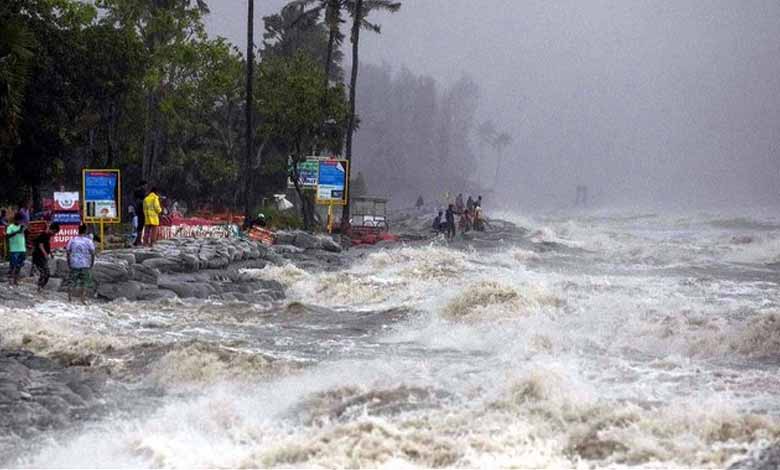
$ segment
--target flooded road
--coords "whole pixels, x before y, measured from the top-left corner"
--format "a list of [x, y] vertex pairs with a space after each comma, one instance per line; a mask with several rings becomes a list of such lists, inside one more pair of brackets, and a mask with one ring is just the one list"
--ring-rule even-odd
[[111, 377], [105, 412], [66, 431], [43, 432], [30, 443], [9, 451], [9, 466], [60, 467], [497, 467], [692, 467], [721, 468], [780, 437], [780, 219], [702, 214], [676, 217], [642, 214], [519, 217], [503, 214], [528, 232], [448, 245], [442, 240], [364, 253], [345, 271], [312, 273], [289, 265], [244, 270], [244, 277], [282, 282], [286, 298], [253, 303], [179, 299], [140, 303], [116, 302], [83, 308], [50, 301], [35, 308], [0, 308], [4, 341], [52, 358], [82, 358]]

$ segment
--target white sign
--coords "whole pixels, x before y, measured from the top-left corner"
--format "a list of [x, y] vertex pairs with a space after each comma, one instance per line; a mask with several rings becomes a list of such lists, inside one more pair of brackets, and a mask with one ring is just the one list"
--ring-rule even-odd
[[54, 196], [55, 208], [54, 206], [55, 211], [75, 211], [79, 210], [79, 192], [54, 192]]

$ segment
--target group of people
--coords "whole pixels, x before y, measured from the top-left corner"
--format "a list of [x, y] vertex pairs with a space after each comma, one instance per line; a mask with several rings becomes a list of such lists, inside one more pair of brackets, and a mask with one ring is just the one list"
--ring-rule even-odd
[[158, 189], [154, 186], [150, 186], [147, 182], [142, 180], [133, 192], [133, 203], [128, 207], [128, 211], [133, 229], [133, 245], [152, 247], [157, 240], [159, 232], [160, 218], [163, 212]]
[[[69, 281], [68, 297], [71, 301], [74, 294], [78, 294], [82, 303], [86, 302], [87, 290], [93, 287], [91, 270], [94, 265], [96, 252], [94, 243], [86, 225], [79, 225], [78, 236], [69, 240], [65, 248], [69, 270]], [[9, 273], [8, 277], [10, 286], [17, 286], [26, 257], [27, 249], [27, 228], [29, 220], [22, 211], [18, 211], [14, 214], [13, 221], [6, 226], [6, 240], [10, 257]], [[51, 223], [32, 240], [32, 263], [38, 273], [37, 287], [39, 291], [47, 286], [50, 276], [49, 259], [54, 257], [51, 247], [51, 240], [60, 230], [59, 224]]]
[[470, 195], [464, 203], [463, 193], [459, 193], [454, 203], [450, 203], [445, 211], [439, 211], [433, 222], [432, 227], [436, 232], [445, 233], [448, 239], [453, 239], [456, 234], [456, 224], [455, 219], [457, 214], [459, 218], [457, 226], [462, 233], [468, 232], [472, 230], [479, 231], [484, 231], [485, 227], [485, 222], [482, 216], [482, 198], [481, 194], [475, 201]]

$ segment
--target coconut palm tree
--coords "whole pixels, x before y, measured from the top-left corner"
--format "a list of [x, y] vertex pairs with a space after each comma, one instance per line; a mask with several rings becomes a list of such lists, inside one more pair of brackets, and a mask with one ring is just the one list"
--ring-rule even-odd
[[[346, 140], [346, 149], [345, 156], [351, 166], [353, 133], [355, 128], [356, 90], [359, 65], [359, 37], [361, 29], [365, 29], [378, 33], [382, 32], [380, 26], [367, 20], [368, 15], [373, 11], [381, 11], [396, 12], [400, 10], [402, 3], [392, 0], [345, 0], [347, 8], [351, 15], [353, 20], [351, 35], [352, 51], [352, 58], [349, 97], [349, 110]], [[350, 209], [348, 197], [342, 213], [342, 225], [348, 224]]]
[[313, 7], [304, 11], [298, 19], [302, 20], [306, 18], [317, 17], [324, 12], [325, 22], [327, 26], [329, 33], [327, 52], [324, 66], [326, 81], [331, 78], [333, 64], [335, 55], [335, 51], [343, 42], [344, 36], [341, 32], [340, 27], [343, 22], [342, 17], [342, 11], [347, 5], [346, 0], [295, 0], [288, 4], [302, 7], [300, 8]]

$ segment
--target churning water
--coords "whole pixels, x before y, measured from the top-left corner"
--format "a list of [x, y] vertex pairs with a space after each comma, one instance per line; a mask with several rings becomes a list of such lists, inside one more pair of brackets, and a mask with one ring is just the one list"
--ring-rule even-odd
[[780, 438], [780, 220], [769, 217], [667, 216], [651, 215], [548, 217], [517, 221], [531, 230], [521, 243], [455, 250], [440, 242], [365, 253], [347, 271], [311, 273], [289, 266], [247, 271], [242, 275], [277, 280], [288, 286], [285, 301], [265, 304], [166, 301], [145, 304], [115, 303], [82, 308], [50, 303], [35, 309], [3, 309], [3, 337], [45, 355], [90, 355], [97, 366], [107, 369], [132, 399], [110, 406], [106, 415], [68, 431], [46, 435], [10, 465], [45, 467], [497, 467], [724, 467], [747, 452]]

